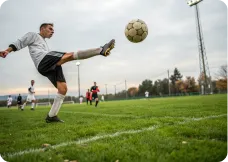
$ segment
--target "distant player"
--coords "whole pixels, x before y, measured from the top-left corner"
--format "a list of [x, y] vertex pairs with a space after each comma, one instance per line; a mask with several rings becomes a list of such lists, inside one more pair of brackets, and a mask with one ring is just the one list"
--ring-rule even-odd
[[104, 101], [104, 95], [102, 95], [101, 100], [102, 101]]
[[[51, 23], [42, 23], [39, 29], [40, 31], [39, 33], [35, 32], [29, 32], [22, 37], [11, 44], [9, 46], [5, 51], [0, 51], [0, 57], [6, 58], [9, 53], [13, 51], [18, 51], [28, 46], [30, 55], [39, 73], [44, 76], [47, 77], [56, 88], [57, 89], [57, 93], [50, 111], [47, 115], [46, 119], [45, 119], [47, 123], [54, 122], [65, 122], [59, 119], [57, 115], [64, 100], [65, 96], [67, 92], [67, 85], [62, 69], [62, 65], [68, 62], [76, 60], [81, 60], [89, 58], [96, 56], [106, 56], [110, 55], [111, 51], [114, 48], [115, 42], [114, 38], [107, 43], [97, 48], [92, 48], [87, 50], [83, 50], [72, 52], [65, 52], [51, 51], [49, 48], [47, 43], [45, 39], [48, 38], [50, 39], [54, 33], [54, 25]], [[63, 43], [67, 44], [68, 38], [62, 38]], [[75, 42], [75, 46], [78, 44]], [[66, 28], [67, 30], [67, 25]]]
[[97, 107], [99, 101], [97, 92], [100, 92], [98, 88], [98, 86], [96, 86], [96, 82], [94, 82], [94, 86], [92, 86], [90, 90], [92, 93], [92, 99], [96, 101], [95, 107]]
[[19, 95], [17, 98], [17, 101], [18, 109], [21, 109], [22, 105], [22, 98], [20, 94]]
[[26, 100], [21, 109], [23, 112], [25, 105], [26, 107], [27, 102], [31, 102], [31, 110], [34, 110], [35, 105], [36, 101], [35, 96], [34, 85], [35, 81], [33, 80], [31, 80], [31, 85], [28, 89], [28, 95]]
[[7, 99], [7, 107], [10, 108], [12, 104], [13, 99], [12, 98], [10, 94]]
[[149, 96], [149, 92], [147, 90], [145, 93], [145, 97], [148, 98]]
[[90, 101], [90, 105], [92, 105], [92, 96], [90, 91], [89, 88], [86, 94], [86, 98], [87, 104], [88, 106], [88, 101]]
[[81, 105], [83, 103], [83, 99], [82, 95], [79, 99]]

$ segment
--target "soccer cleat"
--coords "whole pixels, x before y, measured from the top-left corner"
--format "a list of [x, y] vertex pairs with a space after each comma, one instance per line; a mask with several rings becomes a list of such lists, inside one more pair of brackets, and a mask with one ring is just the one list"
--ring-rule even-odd
[[34, 110], [34, 108], [29, 109], [32, 110]]
[[114, 48], [115, 44], [115, 39], [112, 39], [109, 43], [105, 44], [102, 48], [101, 46], [102, 50], [100, 53], [101, 55], [105, 56], [105, 57], [109, 55], [111, 50]]
[[46, 119], [45, 119], [47, 123], [56, 122], [62, 122], [63, 124], [64, 121], [60, 119], [56, 116], [52, 117], [49, 117], [49, 115], [47, 115]]

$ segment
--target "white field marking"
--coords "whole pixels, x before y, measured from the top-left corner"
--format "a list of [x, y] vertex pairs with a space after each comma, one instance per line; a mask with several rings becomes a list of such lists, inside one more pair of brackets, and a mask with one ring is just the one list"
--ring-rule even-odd
[[[147, 128], [143, 128], [138, 130], [136, 130], [120, 131], [112, 134], [100, 135], [95, 136], [90, 138], [80, 139], [76, 141], [73, 141], [65, 142], [51, 146], [49, 147], [54, 149], [65, 146], [68, 146], [74, 144], [82, 144], [94, 141], [101, 139], [107, 138], [111, 138], [119, 136], [123, 134], [134, 134], [143, 132], [148, 131], [152, 131], [158, 128], [160, 128], [164, 126], [165, 125], [156, 125]], [[26, 154], [34, 153], [38, 152], [42, 152], [46, 149], [45, 148], [41, 148], [37, 149], [33, 148], [32, 149], [21, 151], [13, 153], [11, 153], [3, 155], [3, 157], [11, 157], [18, 156]], [[206, 119], [217, 118], [227, 116], [227, 114], [222, 114], [220, 115], [215, 115], [198, 118], [189, 118], [185, 121], [181, 122], [177, 122], [176, 124], [184, 124], [193, 121], [198, 121]]]

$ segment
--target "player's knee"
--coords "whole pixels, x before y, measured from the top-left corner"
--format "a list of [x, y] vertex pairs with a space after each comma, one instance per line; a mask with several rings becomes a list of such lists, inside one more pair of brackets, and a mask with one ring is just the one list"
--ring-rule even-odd
[[67, 91], [68, 90], [62, 89], [58, 91], [60, 92], [59, 93], [63, 95], [66, 95]]
[[68, 61], [73, 60], [74, 60], [73, 52], [69, 53], [64, 54], [64, 55], [58, 63], [57, 61], [57, 66], [59, 66]]
[[67, 87], [65, 86], [60, 88], [59, 87], [58, 91], [60, 94], [65, 95], [66, 95], [67, 91]]

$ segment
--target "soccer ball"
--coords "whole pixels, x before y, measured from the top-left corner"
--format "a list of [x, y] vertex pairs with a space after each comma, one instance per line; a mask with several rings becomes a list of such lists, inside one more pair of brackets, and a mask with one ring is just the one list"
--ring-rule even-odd
[[125, 31], [125, 35], [129, 41], [134, 42], [132, 43], [137, 43], [142, 42], [146, 38], [148, 34], [148, 30], [147, 26], [144, 21], [143, 21], [139, 19], [135, 19], [137, 20], [133, 20], [129, 22], [126, 26]]

